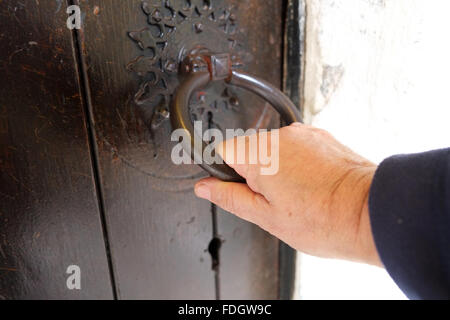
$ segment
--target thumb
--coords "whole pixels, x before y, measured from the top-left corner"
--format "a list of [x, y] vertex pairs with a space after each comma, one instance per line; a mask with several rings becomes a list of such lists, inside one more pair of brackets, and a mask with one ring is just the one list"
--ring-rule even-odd
[[224, 182], [214, 178], [208, 178], [199, 182], [195, 187], [195, 193], [200, 198], [208, 200], [225, 210], [234, 214], [243, 219], [259, 225], [264, 215], [270, 211], [270, 203], [261, 195], [252, 191], [246, 184]]

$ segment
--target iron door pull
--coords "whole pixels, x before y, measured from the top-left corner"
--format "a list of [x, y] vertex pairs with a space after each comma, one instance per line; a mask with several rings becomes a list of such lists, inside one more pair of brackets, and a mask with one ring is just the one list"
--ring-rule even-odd
[[[203, 55], [190, 56], [186, 58], [181, 67], [186, 76], [177, 90], [171, 108], [171, 122], [174, 130], [179, 129], [185, 129], [190, 135], [190, 141], [184, 143], [191, 143], [183, 148], [190, 151], [192, 159], [202, 159], [207, 144], [203, 142], [201, 146], [197, 146], [194, 142], [197, 134], [192, 123], [189, 111], [189, 103], [193, 93], [203, 88], [213, 81], [226, 81], [228, 84], [246, 89], [256, 94], [271, 104], [276, 110], [287, 125], [301, 121], [301, 117], [298, 110], [289, 98], [281, 91], [269, 83], [263, 80], [252, 76], [243, 72], [239, 72], [234, 69], [229, 54], [201, 54]], [[225, 164], [207, 164], [202, 161], [201, 167], [212, 176], [227, 182], [246, 182], [235, 170]], [[197, 137], [200, 141], [204, 141]]]

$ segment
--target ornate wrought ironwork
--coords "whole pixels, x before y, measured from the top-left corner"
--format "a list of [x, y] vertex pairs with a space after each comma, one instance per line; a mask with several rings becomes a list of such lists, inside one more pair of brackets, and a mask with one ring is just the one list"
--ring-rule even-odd
[[[129, 36], [138, 46], [143, 53], [127, 65], [128, 69], [141, 77], [140, 89], [135, 96], [135, 102], [144, 112], [146, 122], [153, 132], [169, 119], [169, 106], [173, 95], [180, 82], [179, 77], [180, 66], [183, 59], [194, 51], [202, 50], [206, 48], [212, 52], [223, 52], [230, 53], [233, 59], [238, 60], [247, 59], [239, 39], [241, 35], [237, 25], [235, 7], [224, 5], [221, 0], [212, 1], [208, 0], [148, 0], [142, 2], [142, 9], [147, 17], [148, 26], [140, 30], [129, 32]], [[227, 85], [222, 85], [206, 92], [201, 92], [192, 99], [190, 107], [193, 119], [206, 121], [211, 126], [220, 128], [213, 115], [219, 112], [225, 112], [240, 105], [237, 97]]]

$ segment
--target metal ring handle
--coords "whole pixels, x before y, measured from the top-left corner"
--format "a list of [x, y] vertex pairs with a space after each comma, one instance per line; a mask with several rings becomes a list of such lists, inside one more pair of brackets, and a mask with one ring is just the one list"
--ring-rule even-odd
[[[203, 151], [207, 145], [203, 142], [201, 146], [194, 143], [196, 134], [195, 130], [190, 118], [189, 107], [190, 100], [193, 93], [205, 87], [211, 81], [211, 76], [209, 72], [199, 72], [190, 74], [182, 83], [178, 89], [171, 107], [171, 121], [174, 130], [179, 129], [185, 129], [190, 135], [190, 141], [185, 143], [190, 143], [190, 146], [183, 146], [185, 150], [191, 150], [191, 156], [197, 163], [203, 162]], [[271, 104], [278, 112], [287, 125], [300, 121], [301, 117], [298, 110], [292, 102], [286, 95], [269, 83], [265, 81], [251, 76], [245, 73], [238, 72], [233, 70], [230, 77], [226, 80], [229, 84], [246, 89], [256, 94]], [[226, 164], [214, 164], [210, 165], [201, 163], [200, 166], [212, 176], [224, 181], [231, 182], [246, 182], [240, 175]], [[198, 141], [203, 141], [202, 139], [197, 137]]]

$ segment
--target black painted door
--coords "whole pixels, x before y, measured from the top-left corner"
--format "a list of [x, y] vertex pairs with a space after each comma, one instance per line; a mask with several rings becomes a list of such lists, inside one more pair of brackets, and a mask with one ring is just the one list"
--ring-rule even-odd
[[[48, 298], [87, 299], [108, 299], [113, 297], [98, 200], [95, 184], [84, 110], [74, 50], [75, 46], [72, 33], [66, 26], [67, 15], [64, 8], [55, 1], [7, 1], [0, 1], [0, 299], [44, 299]], [[78, 265], [82, 272], [82, 290], [68, 290], [66, 283], [68, 275], [66, 270], [73, 265]]]
[[[257, 227], [242, 221], [204, 201], [196, 199], [193, 193], [194, 182], [207, 175], [197, 166], [175, 166], [169, 157], [174, 143], [170, 141], [171, 125], [167, 118], [168, 106], [179, 82], [177, 71], [180, 58], [190, 50], [202, 45], [215, 52], [231, 52], [240, 55], [245, 70], [280, 86], [282, 79], [284, 1], [234, 0], [174, 0], [169, 2], [160, 0], [24, 1], [3, 0], [0, 6], [0, 299], [113, 299], [277, 299], [292, 279], [283, 275], [283, 270], [292, 271], [292, 252], [281, 246], [279, 241]], [[219, 84], [209, 88], [192, 101], [192, 115], [219, 129], [234, 128], [277, 127], [280, 118], [269, 106], [250, 94]], [[68, 5], [79, 5], [82, 15], [82, 29], [71, 31], [66, 26]], [[80, 267], [81, 288], [70, 288], [70, 266]]]

